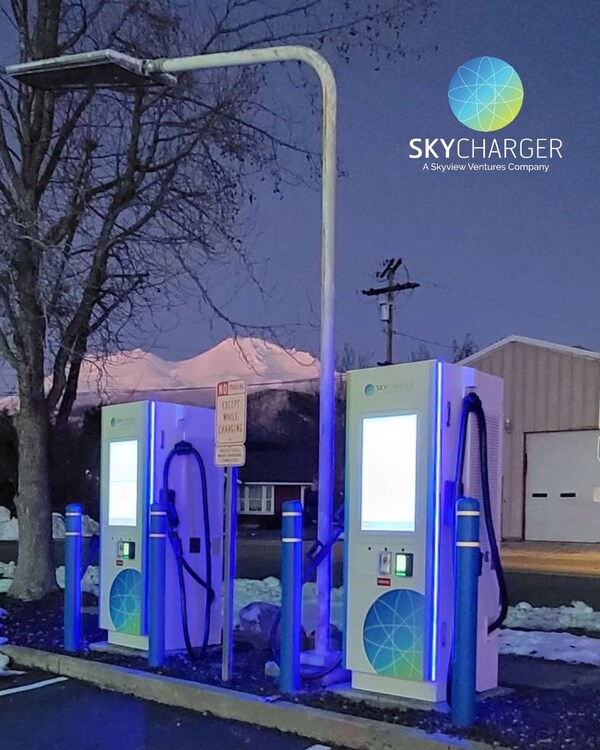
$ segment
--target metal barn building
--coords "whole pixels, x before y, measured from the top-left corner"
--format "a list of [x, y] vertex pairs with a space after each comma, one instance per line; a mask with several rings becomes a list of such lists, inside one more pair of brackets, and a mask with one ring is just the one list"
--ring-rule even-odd
[[505, 391], [504, 470], [502, 516], [503, 539], [575, 542], [600, 542], [600, 448], [599, 413], [600, 389], [600, 353], [515, 336], [503, 339], [460, 362], [503, 378]]

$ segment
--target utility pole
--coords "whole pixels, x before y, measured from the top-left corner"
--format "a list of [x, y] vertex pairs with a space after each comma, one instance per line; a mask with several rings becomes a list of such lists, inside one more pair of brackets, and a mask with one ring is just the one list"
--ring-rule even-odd
[[395, 283], [395, 277], [396, 273], [402, 264], [402, 258], [395, 259], [393, 258], [384, 261], [382, 270], [376, 272], [376, 278], [387, 283], [382, 287], [365, 289], [361, 292], [367, 296], [385, 296], [385, 301], [380, 302], [380, 314], [382, 322], [386, 323], [386, 360], [377, 364], [384, 365], [388, 365], [393, 364], [393, 338], [394, 334], [393, 311], [393, 306], [395, 294], [399, 292], [418, 288], [421, 284], [414, 282]]

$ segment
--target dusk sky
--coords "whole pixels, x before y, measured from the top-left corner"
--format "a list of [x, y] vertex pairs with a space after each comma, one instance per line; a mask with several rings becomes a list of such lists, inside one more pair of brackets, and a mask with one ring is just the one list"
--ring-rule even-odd
[[[360, 290], [375, 283], [374, 273], [385, 257], [401, 256], [420, 289], [400, 295], [397, 301], [397, 319], [396, 358], [406, 358], [425, 339], [432, 355], [448, 356], [451, 339], [471, 333], [480, 348], [511, 333], [600, 350], [599, 228], [600, 6], [592, 0], [452, 2], [440, 0], [436, 13], [423, 24], [409, 24], [405, 35], [406, 58], [378, 63], [365, 57], [349, 64], [333, 59], [339, 86], [339, 165], [346, 175], [338, 182], [337, 335], [340, 346], [347, 341], [359, 352], [383, 359], [384, 346], [375, 299], [362, 297]], [[447, 99], [448, 83], [459, 65], [479, 55], [495, 56], [513, 65], [524, 84], [524, 104], [514, 123], [486, 138], [561, 138], [563, 159], [553, 159], [548, 173], [473, 172], [444, 174], [422, 171], [422, 161], [408, 159], [410, 138], [451, 138], [484, 136], [464, 127], [453, 116]], [[226, 309], [241, 321], [273, 323], [306, 321], [290, 335], [296, 346], [318, 352], [319, 247], [319, 189], [286, 188], [283, 200], [260, 194], [250, 241], [255, 260], [272, 259], [259, 273], [272, 293], [265, 307], [258, 300], [258, 293], [248, 285]], [[219, 326], [210, 332], [200, 318], [158, 337], [154, 349], [164, 357], [188, 356], [216, 341], [227, 332]], [[306, 128], [313, 127], [313, 118], [306, 104]], [[302, 92], [297, 92], [298, 108], [303, 108]]]
[[[403, 39], [406, 57], [377, 61], [362, 53], [347, 64], [330, 56], [338, 81], [340, 179], [338, 185], [336, 300], [338, 349], [346, 342], [375, 362], [385, 354], [377, 301], [362, 296], [359, 290], [377, 283], [374, 276], [384, 258], [400, 255], [420, 288], [397, 298], [395, 360], [407, 359], [422, 341], [434, 356], [449, 356], [452, 338], [471, 333], [480, 348], [512, 333], [600, 350], [600, 257], [598, 250], [600, 99], [600, 7], [595, 0], [530, 0], [524, 4], [502, 0], [459, 2], [439, 0], [436, 13], [420, 24], [415, 20], [407, 25]], [[270, 294], [264, 303], [251, 283], [229, 285], [227, 270], [215, 269], [215, 293], [228, 315], [248, 324], [296, 324], [280, 333], [283, 341], [318, 354], [320, 230], [320, 194], [318, 185], [285, 188], [282, 199], [259, 187], [247, 240], [260, 279]], [[552, 159], [548, 173], [496, 172], [423, 172], [423, 161], [408, 158], [411, 138], [462, 138], [562, 138], [562, 159]], [[495, 133], [476, 133], [455, 120], [448, 103], [448, 85], [458, 66], [477, 56], [499, 57], [515, 68], [524, 86], [524, 104], [514, 123]], [[230, 334], [223, 324], [210, 327], [192, 299], [181, 315], [164, 322], [164, 331], [144, 340], [133, 337], [130, 344], [147, 346], [164, 358], [178, 359], [198, 353]], [[312, 145], [319, 145], [318, 120], [302, 90], [281, 90], [284, 78], [273, 70], [271, 95], [293, 97], [295, 116], [302, 121]]]

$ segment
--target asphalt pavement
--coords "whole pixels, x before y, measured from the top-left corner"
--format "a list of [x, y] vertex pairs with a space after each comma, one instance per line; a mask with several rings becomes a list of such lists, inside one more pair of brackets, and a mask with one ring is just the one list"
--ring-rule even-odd
[[32, 671], [20, 676], [0, 678], [0, 747], [4, 750], [238, 750], [245, 747], [263, 750], [306, 750], [315, 746], [309, 740], [267, 729], [215, 718], [190, 711], [166, 706], [102, 690], [81, 682], [41, 672]]

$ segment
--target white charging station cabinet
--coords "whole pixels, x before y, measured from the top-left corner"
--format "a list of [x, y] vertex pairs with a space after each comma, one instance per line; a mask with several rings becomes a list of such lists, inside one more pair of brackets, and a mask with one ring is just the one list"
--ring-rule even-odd
[[[486, 417], [491, 506], [494, 526], [499, 538], [501, 505], [503, 384], [499, 378], [462, 366], [435, 360], [354, 371], [347, 373], [347, 408], [345, 583], [346, 612], [345, 665], [351, 671], [353, 688], [433, 702], [445, 701], [453, 632], [454, 582], [455, 475], [462, 400], [471, 391], [481, 398]], [[497, 687], [498, 644], [497, 633], [488, 634], [488, 624], [499, 615], [499, 592], [484, 521], [483, 506], [480, 526], [482, 569], [479, 584], [477, 658], [477, 691]], [[481, 499], [478, 426], [471, 417], [466, 442], [464, 494]]]
[[[148, 646], [148, 554], [149, 514], [151, 504], [158, 501], [163, 482], [163, 470], [166, 457], [177, 442], [185, 440], [193, 444], [203, 458], [207, 477], [210, 527], [210, 538], [204, 527], [200, 475], [196, 461], [188, 457], [178, 456], [173, 458], [168, 485], [175, 491], [180, 535], [185, 556], [200, 578], [206, 580], [205, 543], [210, 539], [212, 568], [212, 587], [216, 595], [212, 604], [209, 644], [221, 643], [223, 503], [224, 470], [214, 465], [215, 429], [215, 412], [211, 409], [148, 401], [103, 407], [101, 417], [100, 560], [100, 627], [107, 630], [109, 644], [146, 650]], [[172, 651], [184, 648], [178, 572], [174, 554], [167, 539], [166, 560], [166, 603], [165, 648]], [[186, 573], [187, 610], [192, 646], [202, 645], [206, 591]]]

